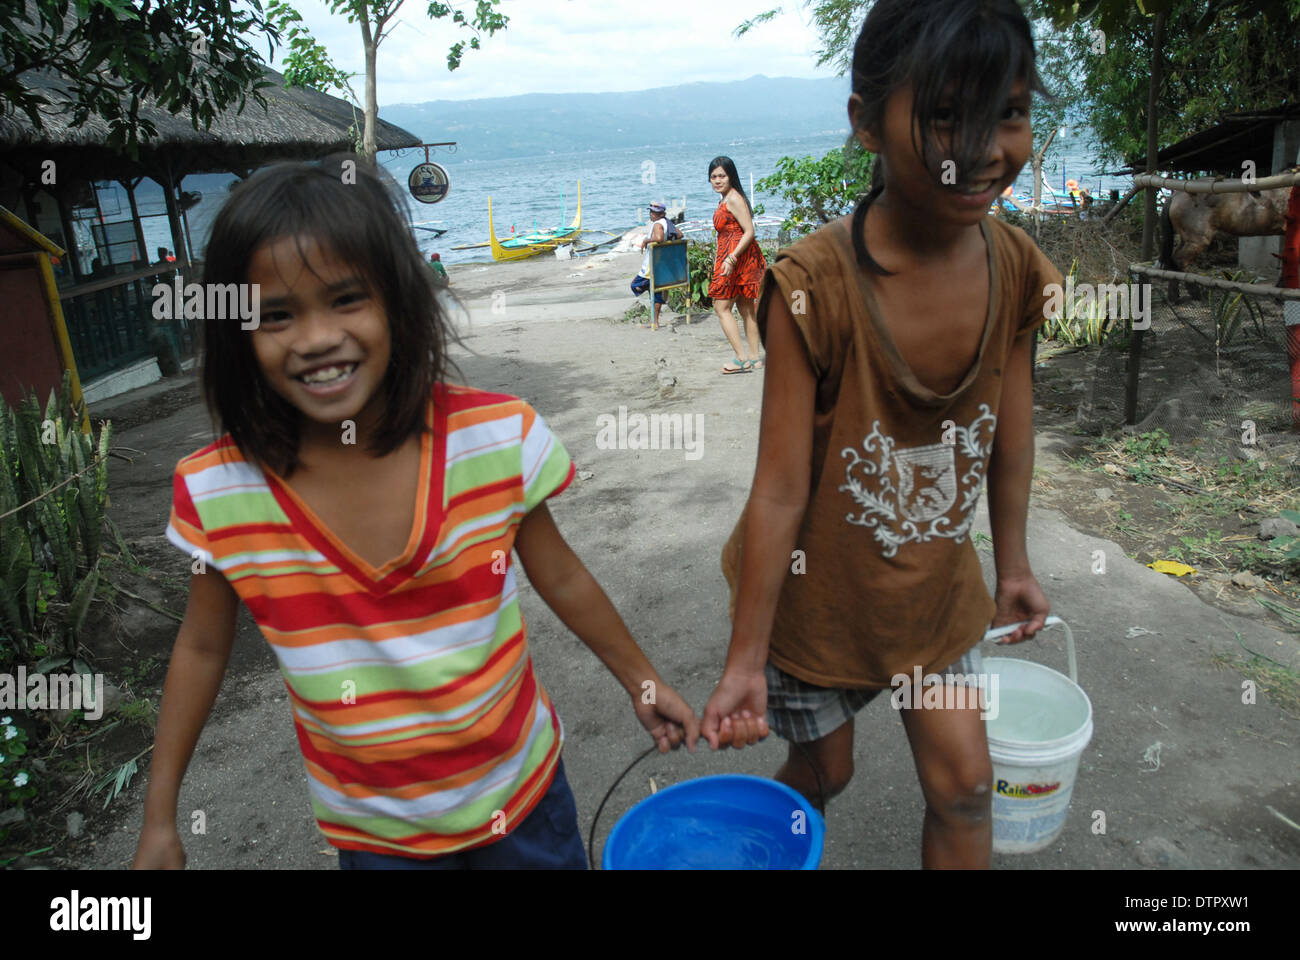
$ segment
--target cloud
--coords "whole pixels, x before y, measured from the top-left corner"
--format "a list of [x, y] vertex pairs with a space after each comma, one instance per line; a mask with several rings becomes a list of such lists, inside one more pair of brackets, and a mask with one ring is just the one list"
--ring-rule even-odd
[[[445, 20], [429, 20], [424, 0], [406, 0], [378, 52], [377, 98], [380, 105], [447, 99], [460, 100], [534, 93], [629, 91], [700, 81], [741, 80], [759, 73], [775, 77], [832, 77], [833, 71], [815, 66], [818, 36], [801, 18], [800, 0], [785, 0], [788, 12], [739, 39], [731, 35], [739, 23], [775, 5], [776, 0], [734, 0], [725, 4], [695, 0], [508, 0], [501, 7], [510, 18], [508, 28], [482, 40], [482, 50], [467, 50], [456, 72], [446, 70], [446, 52], [453, 42], [470, 39], [471, 34]], [[324, 0], [301, 0], [296, 5], [306, 25], [340, 68], [358, 74], [352, 85], [360, 97], [364, 96], [364, 57], [359, 26], [329, 12]]]

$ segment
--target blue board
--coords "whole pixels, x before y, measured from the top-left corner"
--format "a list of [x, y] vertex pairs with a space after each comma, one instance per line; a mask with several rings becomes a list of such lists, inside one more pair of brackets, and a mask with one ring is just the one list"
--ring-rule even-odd
[[674, 287], [687, 285], [689, 276], [687, 257], [687, 240], [668, 241], [651, 245], [650, 276], [652, 289], [657, 291]]

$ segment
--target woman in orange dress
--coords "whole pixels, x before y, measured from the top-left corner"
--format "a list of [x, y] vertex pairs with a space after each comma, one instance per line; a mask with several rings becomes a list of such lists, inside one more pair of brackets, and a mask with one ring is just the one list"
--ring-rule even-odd
[[[708, 292], [725, 334], [734, 352], [734, 359], [721, 368], [724, 374], [747, 373], [765, 366], [760, 354], [760, 341], [756, 319], [756, 305], [760, 284], [767, 265], [756, 239], [751, 207], [740, 183], [734, 163], [730, 158], [719, 156], [709, 164], [710, 183], [721, 199], [713, 219], [717, 237], [717, 251], [712, 279]], [[732, 311], [733, 303], [737, 306], [744, 322], [748, 349], [747, 353]]]

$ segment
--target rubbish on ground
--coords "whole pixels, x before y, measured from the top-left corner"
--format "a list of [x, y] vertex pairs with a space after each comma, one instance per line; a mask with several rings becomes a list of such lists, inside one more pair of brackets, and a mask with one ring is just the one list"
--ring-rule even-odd
[[1146, 565], [1157, 572], [1180, 577], [1189, 574], [1193, 574], [1197, 572], [1195, 568], [1185, 564], [1173, 561], [1163, 560], [1158, 560]]
[[1154, 772], [1160, 768], [1160, 754], [1162, 746], [1161, 742], [1157, 741], [1146, 749], [1142, 762], [1150, 765], [1150, 769], [1140, 771], [1142, 772]]

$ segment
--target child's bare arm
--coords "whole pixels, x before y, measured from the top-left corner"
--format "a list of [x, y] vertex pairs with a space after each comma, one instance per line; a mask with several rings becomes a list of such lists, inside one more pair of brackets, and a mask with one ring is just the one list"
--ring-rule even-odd
[[1031, 345], [1034, 332], [1018, 336], [1006, 365], [993, 452], [989, 467], [989, 504], [997, 580], [995, 625], [1028, 620], [1028, 624], [999, 642], [1014, 643], [1026, 639], [1042, 628], [1050, 607], [1030, 568], [1026, 546], [1026, 522], [1034, 456]]
[[184, 867], [184, 855], [180, 847], [176, 821], [176, 808], [181, 782], [224, 677], [234, 639], [238, 597], [223, 575], [214, 570], [192, 576], [185, 617], [176, 639], [164, 687], [147, 790], [142, 833], [134, 864], [134, 868]]
[[765, 734], [766, 685], [763, 676], [776, 607], [809, 496], [816, 380], [788, 307], [778, 293], [769, 300], [767, 328], [767, 372], [765, 378], [757, 466], [746, 510], [733, 631], [723, 677], [705, 712], [702, 734], [716, 747], [718, 730], [736, 727], [735, 747]]
[[[687, 748], [693, 751], [698, 734], [698, 724], [693, 711], [661, 678], [635, 641], [607, 595], [561, 535], [545, 502], [532, 509], [521, 523], [515, 539], [515, 549], [534, 589], [563, 623], [596, 654], [632, 698], [638, 716], [663, 751], [679, 745], [684, 729]], [[648, 680], [654, 687], [644, 686]]]

